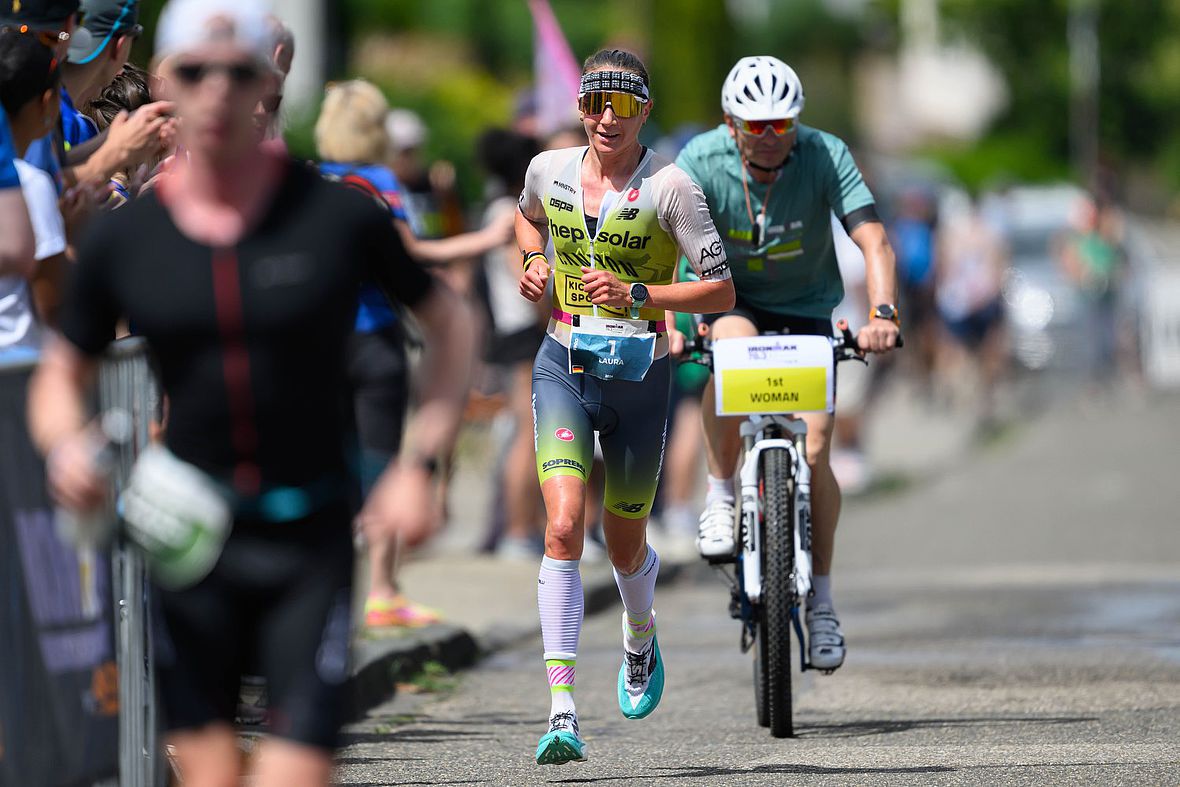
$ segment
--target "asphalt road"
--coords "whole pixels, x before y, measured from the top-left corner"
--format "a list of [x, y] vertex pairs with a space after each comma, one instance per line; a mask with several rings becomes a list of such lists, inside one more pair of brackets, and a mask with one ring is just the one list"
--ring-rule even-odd
[[349, 730], [338, 776], [341, 785], [638, 783], [700, 785], [1180, 784], [1180, 487], [1173, 445], [1180, 417], [1180, 398], [1121, 404], [1117, 430], [1102, 411], [1086, 405], [1061, 408], [943, 474], [894, 497], [851, 503], [842, 521], [835, 590], [850, 648], [847, 664], [833, 676], [796, 675], [797, 739], [776, 741], [754, 723], [750, 657], [739, 653], [737, 625], [726, 616], [726, 588], [705, 569], [692, 570], [656, 595], [668, 687], [661, 707], [645, 721], [625, 721], [615, 705], [614, 688], [620, 657], [620, 617], [616, 610], [586, 620], [578, 662], [577, 697], [589, 762], [541, 769], [531, 759], [549, 707], [539, 642], [531, 641], [487, 659], [446, 692], [401, 696]]

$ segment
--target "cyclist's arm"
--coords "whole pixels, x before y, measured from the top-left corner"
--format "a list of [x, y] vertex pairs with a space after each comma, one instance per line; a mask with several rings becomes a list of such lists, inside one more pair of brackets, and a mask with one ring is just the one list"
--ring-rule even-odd
[[863, 253], [866, 265], [866, 282], [869, 307], [881, 304], [897, 304], [898, 288], [895, 256], [883, 224], [878, 221], [867, 221], [853, 228], [850, 236]]
[[[865, 258], [867, 295], [870, 308], [883, 304], [897, 304], [898, 293], [895, 257], [883, 225], [878, 221], [866, 221], [855, 227], [849, 235], [861, 250]], [[874, 317], [858, 333], [858, 344], [862, 349], [874, 352], [887, 352], [896, 346], [901, 330], [893, 321]]]
[[648, 306], [676, 312], [695, 313], [715, 313], [730, 310], [735, 302], [734, 289], [724, 247], [712, 219], [702, 189], [681, 170], [670, 167], [656, 198], [661, 223], [672, 236], [701, 281], [681, 281], [663, 285], [648, 285], [649, 295]]

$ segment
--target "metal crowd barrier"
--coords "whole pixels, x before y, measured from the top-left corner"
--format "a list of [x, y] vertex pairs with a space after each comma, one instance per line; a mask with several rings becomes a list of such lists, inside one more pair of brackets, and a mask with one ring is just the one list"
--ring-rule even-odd
[[[164, 783], [165, 762], [161, 755], [156, 711], [150, 607], [150, 589], [143, 557], [120, 537], [112, 549], [112, 583], [117, 613], [115, 617], [120, 710], [119, 727], [119, 784], [123, 787], [155, 787]], [[152, 423], [160, 417], [160, 394], [146, 353], [146, 342], [138, 338], [129, 338], [114, 343], [100, 366], [98, 378], [98, 406], [101, 413], [118, 407], [131, 417], [132, 439], [118, 454], [112, 477], [113, 492], [117, 495], [124, 486], [139, 452], [150, 441]]]

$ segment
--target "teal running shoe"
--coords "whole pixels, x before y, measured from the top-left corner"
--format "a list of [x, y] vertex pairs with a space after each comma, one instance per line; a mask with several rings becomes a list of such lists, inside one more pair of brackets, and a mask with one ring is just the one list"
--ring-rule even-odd
[[[654, 711], [661, 699], [665, 681], [664, 668], [655, 631], [653, 617], [653, 630], [640, 652], [635, 652], [624, 646], [624, 661], [620, 669], [618, 679], [618, 699], [621, 712], [626, 718], [633, 719], [644, 718]], [[624, 627], [626, 627], [626, 617], [624, 612]]]
[[576, 713], [567, 711], [555, 714], [550, 719], [550, 729], [539, 741], [535, 758], [537, 765], [561, 765], [571, 762], [586, 761], [585, 744], [580, 737]]

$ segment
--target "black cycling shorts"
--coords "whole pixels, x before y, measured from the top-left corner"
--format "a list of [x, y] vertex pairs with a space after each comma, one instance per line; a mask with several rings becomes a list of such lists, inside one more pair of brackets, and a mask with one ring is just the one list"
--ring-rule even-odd
[[781, 334], [833, 336], [833, 331], [830, 317], [826, 319], [770, 312], [747, 304], [739, 296], [733, 308], [726, 312], [704, 315], [702, 320], [710, 326], [719, 319], [726, 316], [740, 316], [752, 322], [760, 333], [772, 332]]
[[237, 519], [220, 559], [209, 576], [193, 587], [177, 592], [154, 587], [155, 656], [165, 725], [168, 730], [195, 730], [215, 722], [234, 723], [241, 675], [257, 669], [267, 681], [271, 733], [281, 738], [330, 751], [336, 747], [346, 708], [345, 688], [349, 672], [351, 591], [354, 567], [350, 507], [339, 503], [298, 521], [277, 523]]

